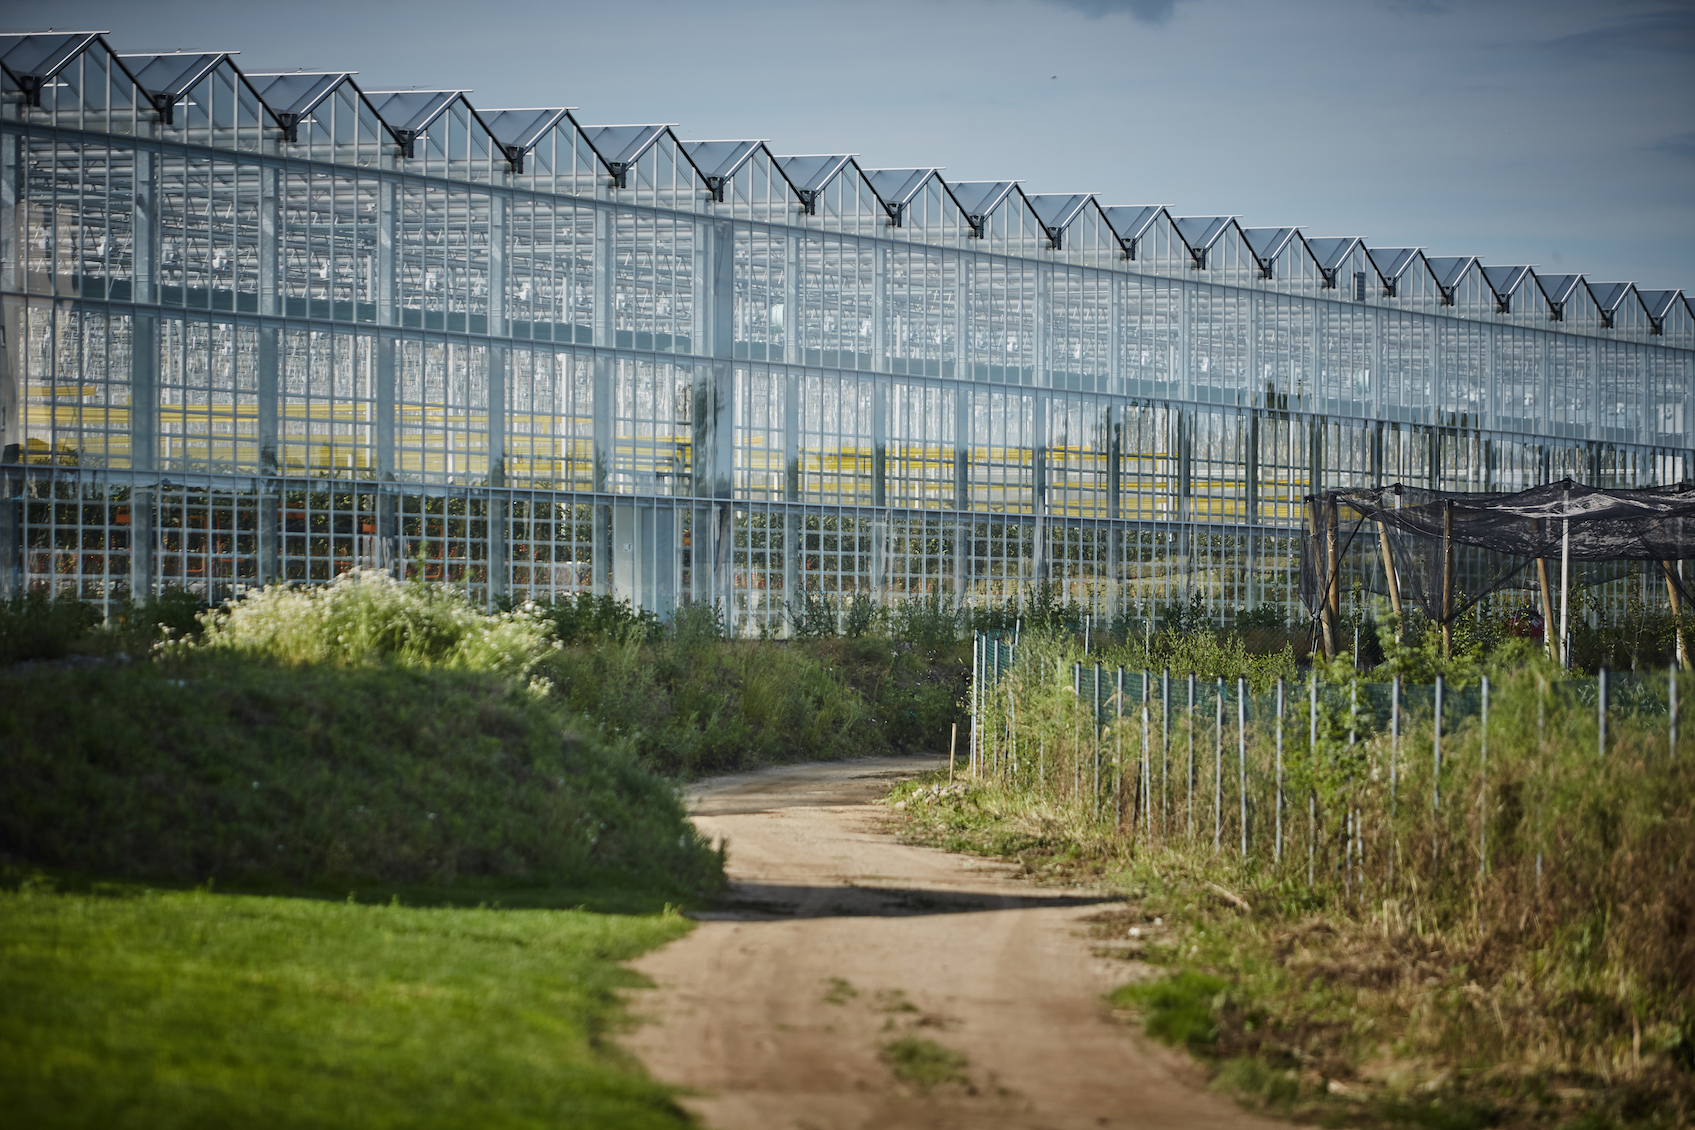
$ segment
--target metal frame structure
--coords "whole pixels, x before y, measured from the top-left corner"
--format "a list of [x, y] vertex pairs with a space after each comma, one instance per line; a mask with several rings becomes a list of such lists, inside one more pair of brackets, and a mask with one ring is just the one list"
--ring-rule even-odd
[[948, 182], [938, 169], [870, 170], [849, 154], [785, 158], [761, 141], [681, 141], [669, 125], [584, 126], [568, 107], [485, 111], [463, 91], [364, 91], [353, 72], [243, 74], [232, 54], [117, 55], [101, 33], [0, 35], [0, 485], [0, 595], [37, 587], [99, 603], [181, 584], [216, 600], [273, 579], [323, 580], [357, 564], [393, 568], [462, 585], [480, 601], [599, 590], [665, 613], [681, 601], [719, 601], [736, 632], [776, 631], [799, 590], [971, 603], [1022, 601], [1043, 582], [1101, 616], [1139, 616], [1196, 592], [1219, 619], [1266, 604], [1296, 615], [1303, 498], [1322, 489], [1402, 481], [1449, 490], [1512, 490], [1569, 476], [1601, 486], [1655, 485], [1689, 478], [1695, 323], [1685, 295], [1402, 250], [1077, 195], [1027, 195], [1017, 182]]

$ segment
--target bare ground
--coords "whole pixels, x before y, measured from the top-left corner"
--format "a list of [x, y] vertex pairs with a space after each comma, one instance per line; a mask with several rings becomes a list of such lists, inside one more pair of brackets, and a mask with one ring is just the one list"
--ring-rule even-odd
[[[634, 997], [635, 1012], [650, 1021], [624, 1039], [658, 1080], [688, 1089], [683, 1102], [714, 1130], [1000, 1127], [1017, 1128], [1277, 1126], [1201, 1089], [1200, 1073], [1183, 1056], [1151, 1044], [1108, 1010], [1101, 995], [1138, 972], [1125, 961], [1101, 956], [1085, 922], [1105, 909], [1100, 891], [1043, 889], [1009, 878], [1005, 868], [981, 859], [899, 844], [883, 830], [885, 811], [873, 804], [892, 783], [935, 765], [930, 759], [895, 758], [797, 766], [710, 780], [691, 790], [691, 808], [702, 831], [729, 842], [730, 893], [692, 934], [633, 963], [658, 986]], [[898, 1077], [880, 1053], [900, 1039], [930, 1040], [966, 1057], [965, 1079], [925, 1087]]]

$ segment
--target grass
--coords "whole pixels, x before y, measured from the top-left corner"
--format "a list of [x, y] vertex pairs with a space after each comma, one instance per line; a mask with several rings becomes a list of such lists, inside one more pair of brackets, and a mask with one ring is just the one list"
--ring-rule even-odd
[[1222, 979], [1193, 971], [1184, 971], [1154, 982], [1126, 985], [1115, 991], [1109, 998], [1116, 1008], [1136, 1007], [1143, 1010], [1147, 1032], [1169, 1044], [1209, 1051], [1217, 1041], [1218, 1029], [1214, 1014], [1227, 992], [1227, 984]]
[[936, 1087], [954, 1083], [970, 1086], [970, 1080], [965, 1071], [969, 1061], [966, 1056], [925, 1038], [903, 1037], [883, 1045], [879, 1056], [898, 1078], [926, 1093]]
[[175, 1127], [228, 1125], [384, 1127], [687, 1126], [692, 1122], [606, 1038], [627, 1022], [616, 993], [639, 979], [616, 963], [685, 933], [687, 921], [674, 914], [629, 916], [558, 910], [452, 909], [165, 891], [105, 883], [98, 893], [59, 893], [17, 877], [0, 896], [0, 1079], [8, 1123], [22, 1126]]

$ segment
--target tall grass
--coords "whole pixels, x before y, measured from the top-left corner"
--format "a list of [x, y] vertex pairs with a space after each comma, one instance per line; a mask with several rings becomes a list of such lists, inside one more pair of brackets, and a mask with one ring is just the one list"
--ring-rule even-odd
[[[1416, 950], [1442, 953], [1474, 987], [1452, 1008], [1436, 1009], [1417, 1041], [1473, 1064], [1509, 1061], [1551, 1071], [1583, 1070], [1604, 1078], [1635, 1062], [1687, 1062], [1695, 1052], [1695, 752], [1686, 722], [1674, 751], [1669, 747], [1666, 674], [1642, 683], [1616, 679], [1603, 755], [1594, 680], [1574, 679], [1522, 647], [1505, 666], [1481, 667], [1445, 690], [1439, 743], [1432, 688], [1406, 687], [1397, 723], [1388, 721], [1388, 687], [1365, 683], [1345, 665], [1319, 670], [1317, 683], [1285, 680], [1283, 722], [1277, 722], [1277, 683], [1263, 671], [1243, 700], [1234, 685], [1199, 679], [1192, 711], [1187, 678], [1173, 679], [1169, 699], [1154, 674], [1144, 695], [1141, 670], [1130, 673], [1122, 700], [1113, 677], [1094, 713], [1092, 665], [1074, 694], [1074, 652], [1064, 641], [1037, 637], [1001, 683], [983, 691], [974, 771], [1003, 813], [1023, 811], [1025, 825], [1090, 852], [1230, 891], [1256, 913], [1291, 922], [1313, 914], [1384, 939], [1371, 976], [1402, 989], [1405, 1008], [1419, 1008]], [[1691, 702], [1695, 678], [1679, 675], [1679, 701]], [[1483, 678], [1489, 675], [1486, 725]]]

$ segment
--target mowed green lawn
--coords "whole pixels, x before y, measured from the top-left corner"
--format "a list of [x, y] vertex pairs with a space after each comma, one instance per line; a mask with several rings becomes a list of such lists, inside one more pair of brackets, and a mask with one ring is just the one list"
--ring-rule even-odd
[[52, 893], [25, 888], [0, 892], [0, 1123], [13, 1126], [658, 1127], [690, 1125], [665, 1091], [607, 1041], [624, 1017], [615, 990], [640, 980], [616, 963], [686, 932], [689, 923], [678, 915], [617, 915], [558, 910], [423, 909], [290, 898], [118, 889], [108, 896]]

